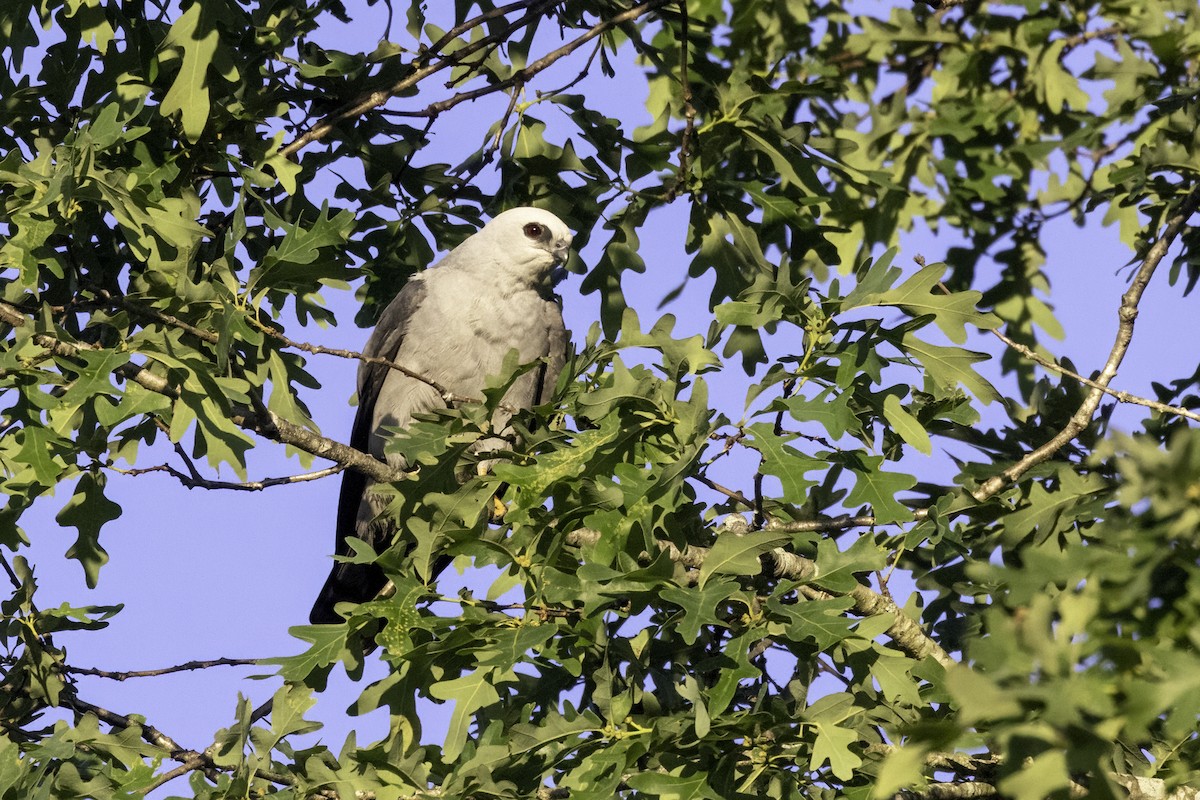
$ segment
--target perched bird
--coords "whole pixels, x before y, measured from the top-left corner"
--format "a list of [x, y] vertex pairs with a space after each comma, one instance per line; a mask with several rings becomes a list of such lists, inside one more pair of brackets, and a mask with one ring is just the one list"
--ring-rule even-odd
[[[524, 372], [508, 390], [502, 405], [510, 409], [528, 409], [549, 399], [565, 360], [567, 338], [558, 298], [552, 293], [552, 272], [567, 259], [573, 236], [565, 223], [548, 211], [523, 206], [501, 213], [431, 268], [413, 277], [384, 310], [363, 352], [395, 363], [460, 397], [482, 398], [486, 378], [499, 375], [506, 355], [515, 347], [523, 364], [546, 358], [545, 367]], [[358, 407], [349, 444], [403, 469], [404, 457], [384, 452], [388, 428], [404, 428], [412, 423], [414, 415], [447, 405], [433, 385], [381, 364], [361, 363], [358, 373]], [[388, 502], [370, 491], [374, 481], [349, 469], [343, 475], [336, 522], [336, 554], [349, 555], [348, 536], [365, 540], [378, 551], [387, 547], [396, 528], [378, 516]], [[333, 606], [344, 601], [359, 603], [371, 600], [388, 581], [379, 566], [336, 562], [309, 615], [313, 625], [341, 622]], [[512, 413], [501, 408], [491, 420], [496, 431], [504, 430]]]

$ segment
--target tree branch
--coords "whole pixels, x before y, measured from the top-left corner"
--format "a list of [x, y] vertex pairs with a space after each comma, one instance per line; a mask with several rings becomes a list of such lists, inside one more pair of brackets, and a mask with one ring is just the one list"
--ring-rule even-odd
[[[328, 115], [280, 150], [280, 155], [289, 158], [308, 145], [324, 138], [332, 132], [338, 123], [354, 118], [381, 106], [391, 98], [410, 89], [427, 78], [449, 67], [459, 64], [467, 57], [482, 49], [506, 41], [511, 34], [541, 17], [542, 13], [554, 5], [554, 0], [537, 0], [537, 2], [517, 2], [482, 14], [457, 26], [421, 54], [412, 64], [413, 71], [390, 87], [365, 93], [338, 110]], [[460, 35], [489, 21], [521, 8], [529, 9], [525, 15], [502, 30], [479, 39], [432, 63], [430, 59], [437, 56], [442, 48]]]
[[689, 14], [686, 0], [678, 0], [681, 17], [680, 48], [680, 82], [685, 124], [680, 141], [679, 161], [675, 185], [668, 190], [666, 197], [668, 202], [673, 201], [678, 194], [681, 186], [686, 186], [691, 167], [692, 151], [695, 135], [695, 124], [697, 112], [693, 102], [693, 95], [689, 73]]
[[[231, 421], [238, 426], [269, 439], [294, 446], [313, 455], [336, 462], [344, 467], [354, 469], [379, 482], [392, 482], [402, 479], [406, 473], [354, 448], [323, 436], [280, 417], [272, 412], [257, 413], [247, 410], [230, 414]], [[179, 390], [165, 377], [133, 363], [126, 363], [112, 371], [115, 375], [137, 384], [150, 391], [175, 399], [180, 398]], [[84, 343], [66, 343], [46, 333], [36, 333], [31, 337], [35, 343], [56, 355], [66, 358], [77, 358], [82, 352], [104, 350], [100, 346]], [[27, 325], [28, 318], [12, 305], [0, 300], [0, 321], [16, 327]]]
[[[874, 515], [862, 515], [858, 516], [842, 515], [835, 518], [788, 521], [769, 519], [763, 529], [769, 531], [794, 532], [815, 532], [840, 531], [856, 527], [873, 527], [879, 524]], [[923, 509], [914, 513], [914, 521], [918, 521], [927, 517], [927, 512]]]
[[198, 488], [214, 490], [260, 491], [274, 486], [294, 484], [316, 480], [343, 472], [345, 467], [340, 464], [320, 470], [296, 475], [263, 479], [257, 481], [235, 482], [208, 479], [194, 475], [190, 476], [166, 464], [143, 468], [135, 468], [127, 469], [118, 467], [111, 463], [95, 462], [97, 466], [128, 476], [138, 476], [149, 473], [164, 472], [172, 476], [188, 489]]
[[[987, 796], [971, 794], [971, 789], [964, 790], [968, 794], [958, 793], [955, 787], [977, 785], [982, 781], [987, 785], [994, 781], [996, 769], [1004, 762], [998, 757], [987, 753], [973, 754], [958, 752], [935, 752], [927, 753], [924, 759], [926, 767], [943, 772], [952, 772], [960, 776], [971, 776], [975, 779], [967, 783], [941, 783], [895, 795], [895, 800], [913, 800], [917, 798], [953, 798]], [[1107, 777], [1120, 785], [1129, 792], [1127, 800], [1200, 800], [1200, 788], [1178, 787], [1170, 792], [1166, 792], [1166, 783], [1163, 779], [1139, 777], [1123, 773], [1108, 773]], [[888, 744], [873, 744], [864, 748], [867, 754], [886, 758], [899, 748]], [[1086, 787], [1072, 781], [1069, 792], [1072, 797], [1088, 797]], [[993, 786], [992, 792], [998, 794]], [[927, 791], [932, 788], [933, 794]]]
[[897, 800], [967, 800], [971, 798], [991, 798], [1000, 796], [995, 785], [980, 781], [972, 780], [956, 783], [931, 783], [919, 789], [915, 789], [895, 796]]
[[[208, 753], [185, 748], [173, 739], [151, 725], [117, 713], [83, 700], [71, 692], [63, 692], [59, 704], [81, 714], [92, 714], [105, 723], [113, 727], [124, 729], [137, 726], [144, 741], [165, 751], [172, 760], [179, 762], [181, 766], [168, 773], [169, 777], [160, 776], [149, 790], [175, 777], [197, 769], [203, 770], [208, 778], [215, 781], [217, 772], [233, 769], [217, 765]], [[296, 783], [292, 778], [264, 769], [255, 769], [255, 776], [274, 784], [292, 787]]]
[[413, 379], [423, 382], [438, 392], [442, 400], [449, 405], [460, 403], [481, 402], [478, 398], [462, 397], [451, 392], [439, 383], [402, 365], [384, 358], [366, 355], [360, 352], [344, 349], [331, 348], [293, 340], [271, 326], [263, 324], [252, 316], [248, 316], [247, 320], [258, 329], [287, 346], [313, 354], [325, 354], [358, 361], [365, 363], [385, 366]]
[[[393, 361], [347, 349], [331, 348], [291, 339], [277, 329], [260, 321], [254, 314], [248, 314], [245, 318], [248, 323], [262, 332], [289, 347], [313, 354], [323, 354], [387, 367], [426, 384], [435, 390], [448, 405], [481, 402], [478, 398], [462, 397], [451, 392], [436, 381]], [[97, 292], [105, 301], [138, 315], [178, 328], [207, 343], [217, 346], [220, 342], [220, 336], [215, 332], [202, 329], [172, 315], [139, 304], [101, 289]]]
[[[542, 0], [534, 3], [514, 3], [479, 16], [451, 30], [413, 63], [419, 65], [410, 74], [387, 89], [366, 93], [341, 109], [329, 115], [279, 151], [282, 156], [291, 157], [309, 144], [323, 139], [341, 122], [361, 115], [381, 106], [394, 96], [404, 92], [445, 68], [461, 64], [464, 58], [484, 48], [506, 41], [511, 34], [540, 18], [544, 12], [556, 4], [556, 0]], [[635, 20], [673, 0], [649, 0], [642, 4], [595, 24], [584, 34], [525, 67], [507, 78], [472, 91], [463, 92], [427, 107], [425, 113], [435, 116], [468, 100], [473, 100], [526, 83], [534, 76], [596, 37], [621, 24]], [[522, 7], [529, 7], [528, 13], [502, 30], [471, 43], [431, 64], [422, 62], [461, 34], [482, 24], [486, 21]]]
[[381, 483], [391, 483], [402, 479], [407, 473], [356, 449], [337, 441], [319, 435], [306, 428], [283, 419], [269, 411], [270, 419], [263, 419], [256, 415], [235, 414], [230, 417], [233, 422], [243, 428], [266, 438], [294, 446], [313, 455], [336, 462], [346, 468], [354, 469]]
[[1159, 239], [1152, 245], [1127, 290], [1122, 296], [1118, 312], [1119, 323], [1117, 333], [1107, 361], [1088, 395], [1065, 427], [1050, 440], [1003, 471], [981, 484], [972, 494], [977, 501], [984, 502], [1031, 469], [1047, 460], [1072, 440], [1089, 425], [1102, 397], [1114, 377], [1130, 345], [1141, 298], [1152, 276], [1177, 236], [1200, 204], [1200, 187], [1194, 187], [1185, 198], [1176, 213], [1170, 217]]
[[1015, 341], [998, 330], [994, 330], [990, 332], [1016, 352], [1045, 368], [1069, 377], [1084, 385], [1100, 391], [1120, 402], [1139, 405], [1153, 409], [1165, 414], [1175, 415], [1200, 422], [1200, 414], [1179, 406], [1171, 406], [1160, 402], [1119, 390], [1114, 390], [1093, 380], [1083, 376], [1051, 360], [1044, 357], [1025, 345]]
[[73, 693], [64, 693], [60, 699], [60, 704], [80, 714], [92, 714], [109, 726], [124, 729], [136, 726], [140, 731], [142, 740], [165, 751], [172, 760], [195, 764], [191, 769], [203, 768], [212, 779], [218, 769], [211, 758], [197, 751], [186, 748], [148, 723], [143, 723], [83, 700]]
[[[893, 615], [894, 620], [887, 633], [901, 650], [915, 659], [933, 658], [945, 668], [958, 663], [892, 600], [861, 585], [847, 595], [854, 600], [856, 612], [864, 616]], [[774, 577], [803, 581], [810, 581], [819, 575], [819, 567], [813, 560], [788, 552], [780, 547], [765, 553], [771, 560]], [[691, 545], [681, 549], [668, 540], [658, 540], [657, 545], [671, 560], [695, 571], [701, 567], [710, 552], [710, 548]], [[582, 528], [567, 534], [566, 541], [575, 547], [594, 546], [602, 535], [599, 530]], [[810, 586], [805, 586], [800, 590], [810, 599], [828, 599], [839, 595]], [[652, 560], [653, 554], [644, 552], [638, 557], [643, 560]]]
[[132, 678], [153, 677], [187, 671], [191, 671], [219, 666], [250, 666], [259, 664], [258, 659], [239, 659], [222, 657], [217, 659], [207, 660], [195, 660], [174, 666], [151, 670], [129, 671], [110, 671], [93, 668], [64, 665], [64, 671], [71, 674], [95, 676], [117, 681], [124, 681]]

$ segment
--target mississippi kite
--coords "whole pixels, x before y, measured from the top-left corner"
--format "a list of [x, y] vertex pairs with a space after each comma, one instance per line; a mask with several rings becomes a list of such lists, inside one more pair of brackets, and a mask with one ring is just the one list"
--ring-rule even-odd
[[[552, 271], [566, 261], [573, 234], [555, 214], [524, 206], [501, 213], [432, 268], [413, 277], [384, 311], [363, 352], [398, 364], [460, 397], [481, 398], [487, 377], [500, 375], [506, 355], [515, 348], [522, 364], [545, 358], [545, 366], [520, 375], [504, 397], [504, 407], [527, 409], [548, 400], [564, 363], [567, 337], [558, 300], [552, 291]], [[404, 457], [384, 452], [388, 428], [409, 426], [415, 414], [446, 406], [443, 399], [432, 385], [381, 364], [361, 363], [358, 373], [358, 407], [349, 444], [402, 469]], [[379, 552], [389, 545], [395, 528], [378, 517], [387, 500], [371, 492], [372, 481], [357, 471], [344, 472], [336, 520], [336, 554], [349, 555], [348, 536], [365, 540]], [[336, 562], [309, 615], [313, 625], [342, 622], [333, 606], [344, 601], [359, 603], [371, 600], [387, 582], [379, 566]], [[501, 408], [491, 420], [497, 432], [504, 429], [511, 414]]]

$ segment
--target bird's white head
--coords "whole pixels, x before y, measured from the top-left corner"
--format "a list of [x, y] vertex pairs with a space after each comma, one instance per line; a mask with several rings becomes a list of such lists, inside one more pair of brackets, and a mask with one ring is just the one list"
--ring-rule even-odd
[[495, 217], [467, 241], [489, 249], [489, 259], [494, 264], [502, 261], [504, 266], [538, 282], [545, 280], [555, 266], [565, 264], [574, 235], [562, 220], [549, 211], [530, 207], [518, 207], [503, 212]]

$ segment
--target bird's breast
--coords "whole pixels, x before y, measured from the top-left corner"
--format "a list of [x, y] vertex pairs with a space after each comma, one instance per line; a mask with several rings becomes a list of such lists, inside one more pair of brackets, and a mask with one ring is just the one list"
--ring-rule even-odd
[[503, 369], [505, 356], [512, 349], [517, 349], [520, 363], [527, 363], [548, 355], [555, 326], [562, 328], [561, 313], [556, 303], [547, 300], [531, 289], [478, 294], [453, 291], [454, 286], [446, 285], [447, 291], [431, 292], [419, 313], [423, 317], [417, 327], [432, 334], [425, 337], [406, 337], [403, 355], [407, 356], [406, 363], [415, 363], [423, 374], [438, 376], [440, 384], [458, 394], [478, 397], [487, 377], [498, 375]]

